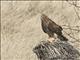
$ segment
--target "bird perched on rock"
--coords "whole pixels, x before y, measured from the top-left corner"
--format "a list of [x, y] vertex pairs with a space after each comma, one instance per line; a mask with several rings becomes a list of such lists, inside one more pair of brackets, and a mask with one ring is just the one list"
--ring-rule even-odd
[[56, 34], [59, 39], [63, 41], [68, 41], [68, 39], [62, 35], [62, 29], [63, 31], [62, 27], [57, 24], [49, 18], [44, 14], [42, 14], [41, 17], [41, 23], [43, 31], [48, 34], [49, 38], [49, 40], [51, 43], [53, 39], [54, 41], [54, 34]]

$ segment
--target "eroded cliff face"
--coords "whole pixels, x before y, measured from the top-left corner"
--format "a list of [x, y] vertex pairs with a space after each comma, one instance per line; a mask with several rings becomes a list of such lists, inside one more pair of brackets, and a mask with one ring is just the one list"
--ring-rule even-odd
[[42, 31], [40, 17], [42, 13], [46, 14], [50, 18], [58, 24], [62, 26], [64, 30], [63, 29], [63, 34], [69, 39], [69, 43], [71, 43], [75, 48], [76, 46], [76, 49], [80, 50], [80, 6], [79, 8], [80, 4], [80, 1], [77, 2], [77, 7], [73, 4], [72, 3], [74, 2], [58, 1], [1, 1], [1, 52], [2, 56], [1, 56], [2, 58], [0, 59], [5, 60], [37, 60], [37, 58], [35, 54], [33, 53], [32, 48], [42, 40], [45, 40], [49, 37]]
[[43, 60], [80, 60], [80, 53], [77, 51], [79, 50], [77, 50], [71, 45], [66, 41], [62, 41], [59, 39], [54, 39], [56, 40], [51, 42], [51, 43], [48, 41], [42, 41], [37, 45], [33, 48], [33, 52], [36, 54], [38, 59]]

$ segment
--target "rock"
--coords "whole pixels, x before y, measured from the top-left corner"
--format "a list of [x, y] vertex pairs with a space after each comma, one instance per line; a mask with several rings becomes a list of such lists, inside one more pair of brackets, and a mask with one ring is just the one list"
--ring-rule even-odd
[[33, 52], [37, 54], [35, 55], [37, 55], [38, 59], [43, 60], [79, 60], [80, 56], [80, 53], [77, 51], [79, 50], [77, 50], [71, 45], [66, 41], [57, 41], [59, 40], [55, 41], [51, 43], [47, 41], [41, 41], [40, 44], [39, 44], [33, 48]]

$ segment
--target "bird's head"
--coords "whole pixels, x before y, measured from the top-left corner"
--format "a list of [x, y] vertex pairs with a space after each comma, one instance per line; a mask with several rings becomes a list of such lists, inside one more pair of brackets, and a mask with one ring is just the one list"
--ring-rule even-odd
[[45, 22], [45, 23], [49, 22], [49, 20], [48, 16], [47, 16], [44, 14], [41, 15], [41, 20]]

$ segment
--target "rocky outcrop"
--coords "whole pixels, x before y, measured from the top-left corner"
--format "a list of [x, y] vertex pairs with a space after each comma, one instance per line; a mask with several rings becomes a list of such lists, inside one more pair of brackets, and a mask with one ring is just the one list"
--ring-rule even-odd
[[79, 60], [80, 56], [80, 53], [77, 51], [79, 50], [77, 50], [70, 44], [66, 41], [57, 41], [59, 40], [55, 41], [51, 43], [47, 41], [41, 41], [40, 44], [39, 44], [33, 48], [33, 52], [36, 53], [36, 54], [38, 58], [38, 59], [43, 60]]

